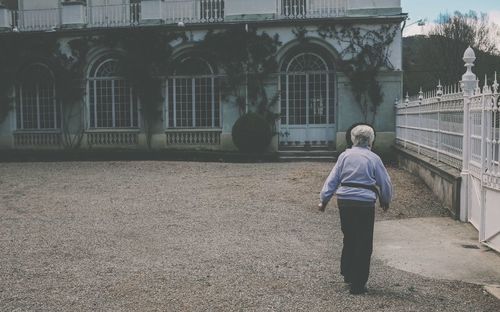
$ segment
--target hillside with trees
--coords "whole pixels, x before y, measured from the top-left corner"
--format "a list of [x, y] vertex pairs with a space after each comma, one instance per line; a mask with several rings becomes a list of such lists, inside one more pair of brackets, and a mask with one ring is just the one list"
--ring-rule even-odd
[[474, 71], [483, 85], [486, 74], [489, 82], [493, 81], [496, 70], [500, 76], [500, 53], [492, 38], [500, 38], [500, 31], [498, 25], [489, 23], [486, 15], [471, 11], [465, 14], [456, 11], [453, 16], [441, 15], [437, 24], [428, 36], [416, 36], [404, 38], [403, 43], [404, 93], [416, 94], [422, 86], [423, 91], [435, 89], [440, 79], [442, 85], [449, 85], [457, 83], [465, 71], [464, 64], [462, 59], [464, 51], [470, 46], [474, 49], [477, 59], [475, 63]]

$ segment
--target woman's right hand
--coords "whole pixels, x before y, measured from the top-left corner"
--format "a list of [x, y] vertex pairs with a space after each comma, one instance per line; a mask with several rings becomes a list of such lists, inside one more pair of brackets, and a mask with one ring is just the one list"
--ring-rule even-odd
[[320, 212], [324, 212], [326, 208], [326, 204], [320, 203], [318, 204], [318, 208]]

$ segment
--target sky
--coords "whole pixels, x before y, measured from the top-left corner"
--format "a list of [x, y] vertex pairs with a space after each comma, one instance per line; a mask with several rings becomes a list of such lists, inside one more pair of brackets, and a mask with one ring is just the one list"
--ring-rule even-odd
[[[500, 25], [500, 0], [401, 0], [401, 3], [404, 13], [408, 13], [410, 19], [407, 23], [404, 33], [404, 36], [409, 36], [419, 34], [424, 34], [430, 28], [437, 18], [440, 13], [449, 13], [451, 14], [456, 11], [459, 11], [463, 13], [472, 10], [479, 12], [488, 13], [490, 21]], [[419, 26], [416, 24], [410, 25], [420, 19], [427, 19], [426, 26]], [[497, 38], [499, 46], [500, 48], [500, 38]]]

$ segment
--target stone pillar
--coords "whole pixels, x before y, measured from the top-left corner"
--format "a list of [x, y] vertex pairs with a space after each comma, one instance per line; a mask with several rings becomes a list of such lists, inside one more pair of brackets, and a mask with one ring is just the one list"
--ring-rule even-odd
[[62, 28], [83, 28], [86, 24], [86, 6], [85, 2], [81, 1], [74, 1], [70, 2], [62, 2]]
[[141, 17], [140, 24], [162, 24], [164, 21], [163, 15], [164, 5], [164, 0], [141, 0]]
[[0, 31], [7, 31], [11, 29], [11, 11], [1, 4], [0, 5]]
[[470, 175], [469, 165], [470, 157], [470, 138], [471, 134], [470, 127], [470, 100], [475, 91], [477, 83], [477, 76], [472, 72], [472, 68], [476, 59], [473, 49], [470, 47], [465, 51], [463, 59], [467, 68], [466, 72], [462, 77], [461, 85], [464, 96], [463, 128], [463, 149], [462, 168], [461, 175], [462, 179], [461, 186], [460, 211], [460, 220], [463, 222], [467, 222], [469, 217], [469, 211], [471, 203], [470, 193], [469, 195]]

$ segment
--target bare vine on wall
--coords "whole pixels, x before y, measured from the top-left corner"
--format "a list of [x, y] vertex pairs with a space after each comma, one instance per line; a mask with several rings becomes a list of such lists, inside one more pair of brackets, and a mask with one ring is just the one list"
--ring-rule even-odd
[[[12, 94], [14, 86], [20, 81], [15, 80], [22, 67], [36, 60], [41, 60], [54, 72], [57, 102], [61, 104], [63, 115], [63, 142], [66, 147], [79, 148], [84, 132], [84, 124], [76, 125], [74, 119], [82, 115], [85, 107], [81, 102], [85, 90], [84, 69], [88, 61], [87, 54], [92, 49], [100, 47], [117, 52], [122, 76], [130, 82], [141, 103], [141, 108], [149, 145], [151, 148], [151, 137], [162, 114], [159, 108], [163, 98], [161, 85], [163, 78], [171, 75], [175, 66], [173, 57], [173, 43], [187, 39], [185, 32], [175, 32], [158, 29], [140, 29], [132, 31], [120, 31], [110, 32], [97, 36], [88, 36], [63, 42], [53, 35], [40, 38], [14, 36], [3, 39], [3, 44], [0, 48], [0, 122], [14, 108]], [[277, 37], [238, 27], [218, 32], [209, 32], [203, 40], [194, 45], [192, 53], [209, 57], [209, 60], [222, 69], [225, 76], [223, 80], [223, 96], [234, 95], [238, 105], [245, 107], [247, 101], [256, 106], [258, 112], [272, 123], [277, 118], [269, 108], [278, 101], [278, 96], [267, 97], [265, 86], [266, 80], [276, 72], [277, 65], [275, 57], [280, 42]]]
[[201, 55], [205, 55], [222, 70], [225, 76], [222, 82], [223, 96], [233, 95], [241, 113], [245, 111], [245, 106], [249, 104], [256, 107], [256, 111], [273, 125], [278, 115], [272, 112], [271, 107], [278, 102], [279, 94], [268, 97], [265, 87], [266, 81], [277, 71], [278, 65], [276, 59], [276, 54], [281, 43], [278, 35], [272, 36], [264, 32], [260, 33], [253, 29], [246, 29], [242, 27], [234, 27], [221, 32], [209, 32], [199, 46], [198, 50]]
[[[81, 38], [68, 41], [67, 44], [71, 53], [70, 55], [63, 53], [60, 43], [55, 49], [54, 54], [55, 72], [56, 95], [63, 108], [63, 117], [62, 130], [64, 146], [68, 148], [79, 148], [82, 141], [85, 128], [83, 122], [78, 123], [76, 127], [73, 121], [83, 115], [85, 106], [81, 101], [85, 91], [83, 76], [87, 58], [87, 54], [91, 47], [90, 38]], [[72, 130], [70, 126], [74, 127]]]
[[48, 66], [54, 75], [56, 101], [62, 108], [64, 122], [62, 123], [63, 143], [65, 147], [71, 148], [79, 146], [83, 132], [83, 127], [81, 124], [81, 131], [75, 131], [76, 135], [71, 135], [68, 121], [80, 112], [74, 113], [74, 108], [81, 109], [82, 105], [75, 105], [83, 96], [82, 75], [88, 49], [88, 41], [81, 39], [73, 40], [67, 43], [72, 55], [67, 55], [62, 52], [61, 45], [56, 36], [48, 36], [44, 38], [26, 38], [22, 36], [13, 36], [3, 39], [3, 44], [0, 50], [0, 122], [5, 119], [10, 110], [14, 109], [12, 93], [15, 85], [21, 83], [19, 76], [25, 66], [38, 62], [43, 63]]
[[332, 39], [336, 41], [338, 46], [343, 48], [339, 51], [340, 59], [336, 61], [340, 70], [349, 78], [355, 99], [359, 106], [365, 122], [370, 122], [373, 124], [379, 108], [383, 101], [384, 96], [380, 82], [377, 78], [381, 70], [394, 70], [394, 66], [390, 63], [390, 51], [389, 47], [394, 40], [399, 30], [399, 26], [392, 24], [375, 26], [374, 24], [371, 28], [356, 27], [352, 25], [323, 25], [318, 28], [317, 32], [324, 39]]
[[134, 31], [110, 33], [100, 37], [93, 44], [104, 46], [112, 50], [117, 50], [122, 52], [118, 59], [119, 67], [124, 78], [130, 82], [140, 101], [141, 110], [144, 121], [148, 147], [151, 148], [152, 140], [152, 136], [155, 130], [155, 125], [159, 124], [162, 114], [159, 104], [163, 101], [162, 88], [162, 83], [163, 77], [170, 76], [173, 72], [174, 67], [172, 58], [173, 50], [173, 42], [180, 40], [188, 40], [184, 32], [173, 32], [160, 29], [153, 29], [149, 30], [139, 29]]

